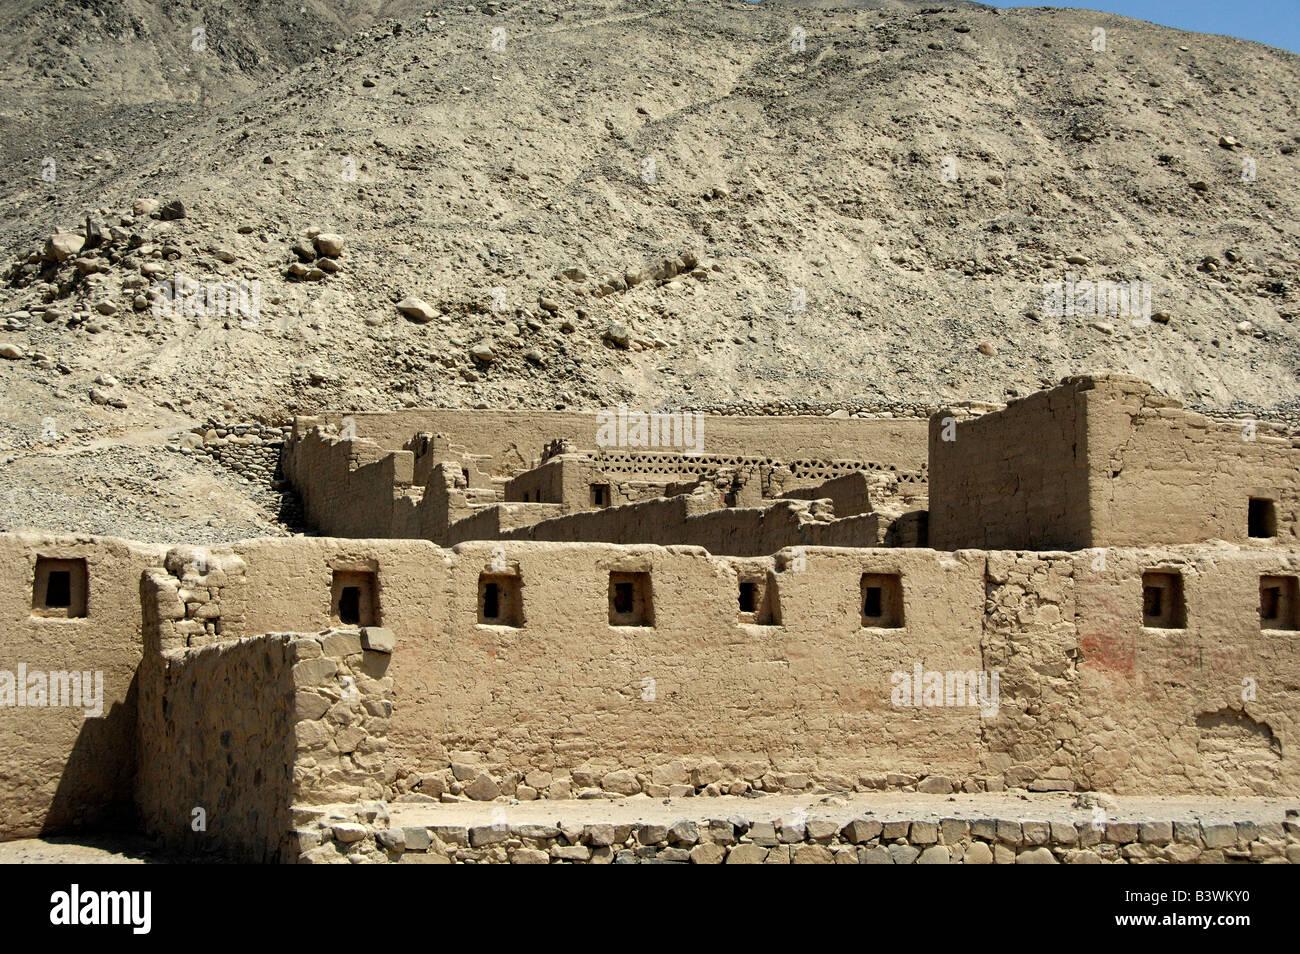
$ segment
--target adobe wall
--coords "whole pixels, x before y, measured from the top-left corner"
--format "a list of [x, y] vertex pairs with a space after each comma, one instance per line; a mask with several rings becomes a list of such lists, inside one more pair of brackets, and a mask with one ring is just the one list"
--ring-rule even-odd
[[[1300, 684], [1299, 631], [1260, 627], [1260, 575], [1298, 575], [1300, 556], [1295, 550], [1277, 552], [1185, 547], [1173, 549], [1087, 551], [1074, 556], [1078, 667], [1077, 686], [1061, 721], [1078, 733], [1060, 743], [1077, 765], [1077, 783], [1097, 789], [1129, 792], [1186, 790], [1216, 794], [1296, 793], [1300, 778], [1294, 756], [1300, 733], [1295, 687]], [[1163, 568], [1182, 574], [1186, 615], [1184, 630], [1146, 628], [1133, 608], [1142, 606], [1142, 572]], [[1031, 638], [1032, 656], [1041, 669], [1071, 671], [1063, 641]], [[1044, 677], [1044, 701], [1060, 699], [1052, 679]]]
[[[102, 673], [102, 715], [86, 716], [86, 706], [51, 707], [48, 691], [42, 705], [17, 706], [17, 686], [7, 685], [13, 699], [0, 709], [0, 840], [131, 821], [132, 778], [136, 767], [136, 671], [142, 655], [140, 601], [141, 572], [162, 562], [163, 549], [109, 538], [0, 533], [0, 669], [16, 677], [21, 664], [29, 674], [59, 672]], [[51, 618], [33, 615], [34, 572], [38, 556], [85, 559], [89, 586], [84, 618]]]
[[1096, 546], [1178, 545], [1214, 541], [1267, 545], [1267, 541], [1248, 537], [1248, 500], [1254, 496], [1274, 501], [1277, 543], [1294, 544], [1300, 527], [1300, 437], [1267, 423], [1217, 421], [1186, 410], [1139, 378], [1110, 374], [1067, 378], [1061, 386], [1012, 403], [1002, 410], [952, 424], [953, 412], [940, 411], [930, 421], [930, 541], [938, 548], [1080, 549]]
[[942, 410], [931, 418], [929, 428], [929, 540], [938, 549], [978, 548], [993, 549], [1068, 550], [1092, 545], [1088, 499], [1088, 433], [1078, 393], [1070, 386], [1035, 393], [1000, 410], [967, 420], [958, 420], [954, 412]]
[[[774, 500], [757, 507], [721, 507], [714, 496], [687, 494], [599, 510], [566, 514], [498, 533], [497, 539], [560, 542], [647, 543], [664, 546], [683, 545], [701, 547], [716, 555], [749, 556], [769, 555], [788, 546], [880, 546], [886, 526], [877, 514], [865, 514], [839, 520], [819, 501]], [[489, 536], [468, 532], [461, 534], [458, 540], [486, 540]]]
[[376, 537], [414, 535], [419, 524], [413, 501], [406, 500], [406, 493], [418, 498], [418, 491], [413, 491], [414, 454], [410, 451], [389, 451], [367, 440], [342, 440], [336, 435], [321, 432], [307, 425], [308, 419], [299, 419], [295, 424], [293, 438], [285, 448], [282, 464], [285, 475], [299, 492], [308, 523], [320, 533], [336, 536]]
[[1186, 410], [1139, 379], [1114, 375], [1096, 381], [1094, 386], [1079, 385], [1087, 416], [1088, 444], [1093, 450], [1089, 463], [1091, 546], [1140, 546], [1216, 540], [1242, 544], [1248, 543], [1248, 499], [1253, 496], [1275, 500], [1277, 542], [1294, 545], [1300, 528], [1300, 440], [1275, 424], [1219, 421]]
[[[926, 465], [926, 424], [923, 420], [886, 418], [856, 418], [701, 415], [704, 454], [712, 455], [774, 457], [786, 461], [797, 458], [847, 458], [871, 461], [903, 471], [923, 471]], [[597, 448], [597, 412], [568, 412], [447, 409], [411, 409], [390, 412], [329, 412], [322, 419], [338, 428], [346, 415], [354, 419], [357, 436], [391, 450], [402, 448], [415, 432], [444, 433], [470, 453], [491, 457], [495, 475], [508, 476], [540, 459], [547, 443], [558, 438], [571, 438], [580, 448]]]
[[864, 472], [859, 472], [832, 479], [816, 485], [786, 491], [781, 496], [785, 498], [806, 500], [827, 499], [831, 501], [836, 517], [870, 513], [875, 509], [875, 499], [888, 495], [887, 487], [881, 483], [884, 479]]
[[[941, 777], [954, 784], [1217, 794], [1279, 794], [1300, 792], [1294, 749], [1296, 713], [1283, 688], [1296, 682], [1294, 654], [1281, 651], [1292, 636], [1259, 628], [1259, 576], [1268, 573], [1297, 574], [1297, 552], [1191, 548], [1145, 552], [1107, 550], [1107, 572], [1093, 571], [1096, 554], [807, 549], [773, 558], [721, 558], [695, 548], [488, 541], [442, 550], [420, 541], [253, 540], [236, 548], [248, 567], [250, 632], [330, 626], [328, 590], [332, 567], [377, 567], [383, 625], [397, 634], [392, 668], [398, 705], [389, 734], [401, 785], [451, 789], [450, 763], [480, 764], [492, 783], [502, 793], [550, 776], [535, 794], [600, 785], [608, 773], [626, 771], [651, 783], [697, 769], [712, 781], [781, 786], [786, 776], [868, 785]], [[920, 662], [926, 670], [999, 670], [1002, 705], [992, 721], [972, 709], [900, 710], [891, 706], [889, 674]], [[1141, 571], [1168, 565], [1186, 566], [1187, 627], [1177, 632], [1143, 628]], [[524, 627], [480, 626], [475, 613], [479, 573], [500, 571], [500, 557], [522, 580]], [[862, 629], [859, 578], [864, 571], [903, 573], [905, 629]], [[609, 627], [608, 574], [613, 569], [651, 572], [654, 626]], [[776, 582], [781, 626], [764, 628], [738, 622], [736, 573], [756, 566]], [[1269, 768], [1222, 768], [1227, 740], [1241, 737]], [[1205, 661], [1221, 644], [1224, 659], [1247, 660], [1258, 673], [1230, 671]], [[1246, 675], [1257, 681], [1256, 699], [1244, 703], [1239, 696]], [[646, 709], [641, 696], [646, 678], [655, 680], [655, 705]]]
[[478, 510], [452, 524], [438, 541], [444, 545], [451, 546], [466, 540], [490, 540], [510, 536], [536, 523], [557, 518], [565, 514], [566, 507], [562, 504], [538, 503], [507, 503], [489, 506]]
[[[1096, 788], [1120, 793], [1299, 794], [1296, 632], [1260, 627], [1260, 576], [1300, 577], [1300, 550], [1281, 548], [1188, 547], [1063, 553], [806, 548], [749, 558], [713, 556], [699, 547], [486, 541], [445, 549], [420, 540], [270, 539], [213, 548], [139, 548], [112, 539], [2, 536], [6, 656], [49, 668], [104, 668], [106, 720], [53, 709], [0, 710], [5, 744], [4, 837], [94, 818], [93, 806], [130, 803], [137, 720], [143, 752], [137, 791], [142, 813], [157, 830], [174, 832], [197, 804], [208, 809], [209, 831], [250, 832], [239, 852], [269, 851], [286, 733], [295, 736], [294, 801], [375, 795], [399, 795], [537, 798], [608, 792], [653, 794], [919, 787], [920, 791]], [[337, 631], [331, 594], [334, 573], [374, 573], [375, 626], [392, 631], [392, 656], [381, 671], [356, 655], [357, 632], [339, 637], [308, 685], [296, 667], [308, 658], [263, 634]], [[37, 554], [88, 559], [91, 587], [86, 620], [32, 620], [30, 569]], [[997, 672], [1000, 682], [996, 714], [970, 706], [896, 705], [893, 673]], [[1186, 618], [1177, 630], [1144, 627], [1142, 574], [1153, 569], [1181, 575]], [[653, 625], [611, 626], [611, 573], [647, 573]], [[482, 625], [477, 614], [481, 574], [520, 580], [522, 626]], [[900, 576], [902, 626], [863, 626], [863, 574]], [[765, 584], [777, 612], [770, 626], [743, 617], [737, 596], [741, 579]], [[330, 714], [349, 689], [345, 675], [364, 693], [352, 722]], [[337, 735], [358, 720], [377, 746]], [[213, 804], [231, 815], [226, 829], [214, 829]], [[140, 673], [142, 621], [152, 648]], [[173, 780], [185, 797], [167, 801]], [[140, 718], [130, 687], [140, 684]]]

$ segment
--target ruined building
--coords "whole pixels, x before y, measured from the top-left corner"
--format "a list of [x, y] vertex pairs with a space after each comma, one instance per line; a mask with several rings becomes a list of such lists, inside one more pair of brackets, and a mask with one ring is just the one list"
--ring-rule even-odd
[[[317, 535], [203, 548], [21, 533], [0, 535], [0, 614], [4, 621], [0, 738], [7, 755], [0, 783], [0, 838], [129, 819], [174, 847], [260, 860], [605, 860], [637, 857], [628, 838], [501, 821], [466, 831], [441, 814], [467, 801], [503, 805], [649, 795], [656, 799], [771, 793], [902, 791], [922, 793], [1072, 792], [1285, 798], [1300, 796], [1300, 652], [1300, 437], [1261, 422], [1217, 421], [1190, 412], [1133, 377], [1081, 376], [987, 414], [942, 409], [928, 422], [889, 418], [770, 418], [429, 410], [298, 418], [281, 459]], [[1129, 852], [1174, 860], [1297, 860], [1300, 832], [1279, 821], [1149, 838], [1117, 821], [1086, 828], [998, 842], [995, 829], [966, 820], [934, 841], [967, 861], [1041, 850], [1060, 860]], [[806, 838], [831, 855], [899, 857], [878, 824], [856, 821]], [[708, 861], [770, 854], [779, 844], [757, 829], [709, 840]], [[98, 672], [103, 674], [102, 713], [65, 704]]]

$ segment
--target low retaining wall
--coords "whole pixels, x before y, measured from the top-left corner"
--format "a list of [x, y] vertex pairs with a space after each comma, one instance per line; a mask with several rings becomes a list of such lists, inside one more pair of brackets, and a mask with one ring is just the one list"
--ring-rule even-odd
[[652, 821], [636, 820], [636, 810], [623, 810], [626, 820], [578, 822], [573, 814], [557, 823], [511, 823], [503, 815], [491, 824], [459, 824], [453, 819], [406, 819], [382, 805], [297, 810], [291, 841], [300, 863], [393, 863], [632, 864], [643, 863], [746, 864], [899, 864], [1300, 863], [1300, 820], [1279, 810], [1260, 818], [1224, 816], [1210, 821], [1189, 813], [1156, 814], [1129, 820], [1102, 816], [1081, 820], [1060, 812], [1047, 819], [1030, 807], [1017, 814], [929, 816], [892, 811], [846, 818], [804, 812], [759, 820], [749, 811], [722, 815], [684, 811]]

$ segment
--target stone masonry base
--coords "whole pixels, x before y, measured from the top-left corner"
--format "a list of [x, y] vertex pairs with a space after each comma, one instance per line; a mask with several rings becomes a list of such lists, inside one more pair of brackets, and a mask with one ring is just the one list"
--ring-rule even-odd
[[615, 802], [590, 800], [442, 805], [376, 802], [295, 808], [294, 829], [286, 838], [284, 860], [305, 863], [573, 863], [818, 864], [1300, 863], [1300, 800], [1109, 797], [1101, 794], [1037, 795], [1014, 793], [934, 797], [926, 795], [765, 796], [754, 798], [650, 799], [640, 795]]

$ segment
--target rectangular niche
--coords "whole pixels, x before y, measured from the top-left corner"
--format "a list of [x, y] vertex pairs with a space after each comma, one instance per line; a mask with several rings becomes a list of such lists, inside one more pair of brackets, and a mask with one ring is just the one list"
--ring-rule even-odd
[[901, 578], [900, 574], [880, 574], [868, 573], [862, 575], [860, 594], [861, 626], [871, 628], [899, 628], [903, 626], [903, 602]]
[[1300, 584], [1296, 576], [1260, 576], [1260, 629], [1281, 630], [1300, 630]]
[[1143, 595], [1142, 602], [1143, 626], [1148, 628], [1181, 629], [1186, 627], [1186, 616], [1182, 575], [1175, 571], [1153, 571], [1144, 572], [1142, 578]]
[[615, 572], [609, 574], [609, 622], [611, 626], [654, 626], [651, 579], [649, 572]]
[[1248, 502], [1248, 537], [1253, 538], [1272, 538], [1277, 535], [1276, 518], [1276, 504], [1271, 498], [1251, 497]]
[[376, 573], [368, 571], [334, 570], [331, 597], [331, 618], [336, 625], [352, 627], [377, 626], [380, 622]]
[[779, 595], [775, 579], [766, 572], [742, 572], [739, 577], [738, 588], [738, 623], [771, 626], [780, 626]]
[[523, 627], [522, 598], [522, 588], [519, 576], [511, 574], [494, 574], [484, 573], [479, 576], [478, 593], [478, 622], [483, 625], [492, 625], [516, 627]]
[[88, 574], [86, 560], [78, 557], [73, 559], [38, 557], [34, 575], [32, 601], [32, 616], [47, 618], [83, 618], [87, 616], [88, 602]]

